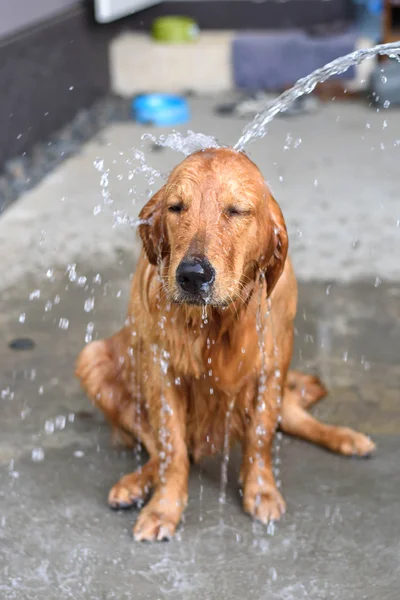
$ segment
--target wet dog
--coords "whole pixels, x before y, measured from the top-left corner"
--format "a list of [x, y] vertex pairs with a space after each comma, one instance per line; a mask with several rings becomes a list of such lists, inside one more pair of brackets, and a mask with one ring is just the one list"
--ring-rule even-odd
[[136, 540], [160, 540], [173, 536], [188, 499], [189, 456], [196, 460], [222, 450], [228, 418], [230, 444], [237, 442], [242, 446], [241, 484], [245, 511], [262, 522], [277, 519], [285, 512], [285, 503], [274, 481], [271, 462], [272, 443], [278, 426], [285, 432], [319, 444], [341, 454], [365, 456], [373, 451], [374, 445], [367, 437], [350, 429], [326, 425], [313, 418], [306, 408], [325, 395], [323, 384], [315, 377], [288, 370], [292, 358], [293, 328], [297, 302], [297, 286], [291, 263], [287, 257], [288, 239], [284, 219], [259, 170], [244, 154], [228, 149], [211, 149], [192, 154], [173, 170], [165, 186], [156, 193], [141, 212], [139, 229], [143, 248], [132, 284], [128, 317], [124, 328], [108, 339], [91, 343], [84, 348], [77, 361], [77, 375], [90, 399], [102, 410], [117, 436], [127, 444], [137, 439], [145, 446], [150, 458], [142, 468], [122, 478], [110, 491], [109, 502], [112, 507], [125, 507], [152, 496], [140, 513], [133, 532]]

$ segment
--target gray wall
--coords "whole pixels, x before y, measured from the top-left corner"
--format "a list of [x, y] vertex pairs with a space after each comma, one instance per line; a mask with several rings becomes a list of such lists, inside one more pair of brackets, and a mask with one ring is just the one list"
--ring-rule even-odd
[[6, 36], [35, 23], [48, 18], [55, 16], [62, 11], [79, 3], [79, 0], [0, 0], [0, 38]]

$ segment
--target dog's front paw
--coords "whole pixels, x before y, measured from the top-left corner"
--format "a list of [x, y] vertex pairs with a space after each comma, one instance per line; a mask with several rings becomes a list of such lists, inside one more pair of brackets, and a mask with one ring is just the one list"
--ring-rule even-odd
[[278, 520], [284, 515], [286, 508], [285, 501], [273, 482], [251, 481], [247, 481], [244, 488], [243, 502], [244, 510], [254, 518], [266, 525], [270, 521]]
[[133, 529], [133, 534], [135, 541], [162, 541], [169, 540], [174, 536], [178, 522], [177, 520], [164, 513], [153, 510], [150, 503], [140, 513], [136, 524]]
[[152, 488], [157, 464], [156, 460], [149, 460], [144, 466], [129, 474], [122, 477], [118, 483], [114, 485], [109, 494], [108, 501], [110, 507], [114, 509], [127, 508], [135, 504], [143, 503]]
[[139, 485], [133, 482], [125, 485], [120, 481], [111, 488], [108, 498], [108, 504], [113, 509], [124, 509], [133, 506], [134, 504], [142, 502], [143, 498], [143, 490]]

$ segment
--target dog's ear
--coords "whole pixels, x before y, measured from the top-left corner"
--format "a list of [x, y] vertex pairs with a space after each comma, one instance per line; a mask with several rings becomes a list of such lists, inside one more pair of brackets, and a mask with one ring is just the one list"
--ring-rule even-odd
[[269, 203], [271, 224], [270, 224], [267, 247], [260, 261], [260, 269], [264, 272], [267, 288], [267, 298], [271, 294], [283, 271], [288, 252], [288, 236], [285, 222], [281, 210], [272, 195]]
[[138, 228], [145, 252], [150, 263], [156, 266], [162, 259], [168, 250], [168, 245], [165, 227], [163, 221], [163, 202], [165, 190], [165, 185], [153, 196], [143, 208], [139, 215], [140, 224]]

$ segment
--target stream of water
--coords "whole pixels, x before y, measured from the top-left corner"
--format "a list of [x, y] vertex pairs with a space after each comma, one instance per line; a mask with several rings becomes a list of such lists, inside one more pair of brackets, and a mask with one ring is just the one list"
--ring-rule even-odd
[[[267, 104], [263, 110], [245, 127], [242, 135], [234, 147], [238, 151], [243, 151], [247, 145], [258, 138], [262, 138], [266, 133], [266, 127], [278, 113], [285, 111], [298, 98], [313, 91], [318, 84], [324, 82], [331, 77], [343, 73], [353, 66], [358, 65], [365, 60], [378, 56], [387, 56], [393, 59], [399, 60], [400, 54], [400, 42], [378, 45], [372, 48], [358, 50], [337, 59], [316, 70], [309, 75], [297, 81], [295, 85], [283, 93], [275, 100]], [[381, 77], [385, 78], [384, 73]]]

